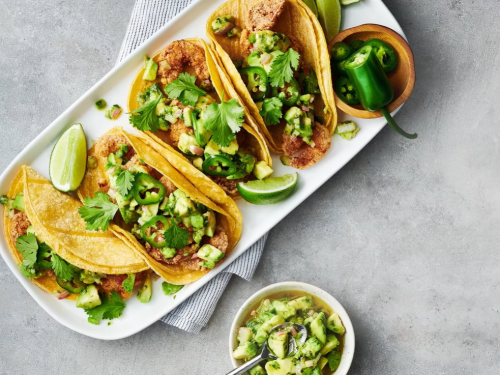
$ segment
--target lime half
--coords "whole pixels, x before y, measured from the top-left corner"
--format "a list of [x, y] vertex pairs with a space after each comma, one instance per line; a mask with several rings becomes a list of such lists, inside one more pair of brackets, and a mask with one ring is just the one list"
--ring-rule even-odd
[[51, 154], [49, 168], [50, 179], [54, 187], [59, 190], [65, 192], [71, 192], [76, 190], [81, 184], [86, 173], [87, 149], [86, 137], [81, 124], [74, 124], [62, 134], [56, 143]]
[[292, 194], [297, 184], [298, 178], [298, 173], [293, 173], [278, 177], [270, 178], [263, 180], [256, 180], [245, 183], [238, 183], [237, 188], [240, 194], [247, 202], [258, 205], [265, 205], [277, 203], [285, 199]]
[[302, 0], [311, 10], [314, 13], [317, 18], [318, 16], [318, 10], [316, 5], [316, 1], [314, 0]]
[[341, 5], [339, 0], [316, 0], [319, 16], [319, 20], [325, 34], [327, 42], [328, 43], [340, 32], [341, 22]]

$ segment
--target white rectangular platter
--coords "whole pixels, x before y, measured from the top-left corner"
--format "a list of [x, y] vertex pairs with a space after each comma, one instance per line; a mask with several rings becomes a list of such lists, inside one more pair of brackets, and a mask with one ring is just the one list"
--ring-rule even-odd
[[[129, 299], [123, 315], [109, 326], [103, 322], [97, 326], [88, 323], [86, 315], [82, 309], [76, 309], [74, 301], [60, 301], [38, 288], [21, 274], [3, 236], [0, 240], [0, 252], [6, 263], [22, 284], [39, 305], [61, 324], [79, 333], [99, 339], [112, 340], [128, 337], [144, 329], [172, 310], [213, 278], [329, 179], [363, 148], [386, 124], [384, 119], [363, 120], [355, 119], [361, 129], [356, 138], [350, 141], [343, 140], [338, 135], [334, 136], [330, 152], [317, 164], [307, 170], [299, 172], [299, 182], [295, 193], [288, 199], [276, 205], [268, 206], [253, 206], [239, 199], [238, 204], [243, 216], [243, 232], [240, 242], [225, 262], [200, 280], [183, 288], [174, 298], [162, 294], [161, 279], [155, 282], [152, 301], [147, 304], [140, 304], [136, 298]], [[127, 131], [136, 132], [128, 124], [128, 115], [123, 115], [115, 122], [104, 118], [103, 113], [94, 109], [94, 101], [103, 98], [110, 104], [118, 104], [125, 108], [130, 83], [140, 68], [143, 54], [151, 55], [175, 40], [190, 37], [200, 37], [205, 39], [205, 24], [209, 15], [226, 0], [195, 0], [192, 4], [139, 47], [122, 63], [110, 72], [51, 124], [17, 156], [0, 177], [0, 192], [6, 193], [13, 178], [21, 165], [28, 164], [47, 178], [50, 152], [60, 134], [73, 123], [81, 123], [87, 135], [88, 145], [96, 140], [112, 126], [123, 126]], [[402, 29], [381, 0], [363, 0], [359, 3], [343, 9], [343, 29], [367, 23], [381, 24], [393, 29], [404, 36]], [[275, 176], [296, 171], [282, 165], [278, 158], [274, 157]], [[339, 122], [350, 118], [339, 112]]]

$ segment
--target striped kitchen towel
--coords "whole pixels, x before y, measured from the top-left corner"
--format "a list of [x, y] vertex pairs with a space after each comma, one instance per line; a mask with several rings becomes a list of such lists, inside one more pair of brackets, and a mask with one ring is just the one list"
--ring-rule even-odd
[[[192, 333], [198, 333], [208, 322], [215, 309], [216, 305], [234, 273], [246, 280], [250, 281], [258, 264], [267, 238], [267, 234], [256, 243], [222, 272], [170, 313], [163, 317], [161, 321]], [[121, 61], [167, 22], [192, 2], [192, 0], [137, 0], [135, 4], [125, 38], [121, 47], [117, 63]]]

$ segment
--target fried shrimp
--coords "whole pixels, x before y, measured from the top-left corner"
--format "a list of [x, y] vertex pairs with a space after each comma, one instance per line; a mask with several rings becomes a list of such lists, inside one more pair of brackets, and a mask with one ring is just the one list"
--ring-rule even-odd
[[14, 216], [12, 220], [11, 233], [14, 242], [16, 242], [19, 236], [27, 234], [27, 230], [31, 225], [31, 224], [27, 216], [24, 212], [19, 212], [14, 215]]
[[265, 0], [250, 9], [248, 16], [248, 21], [247, 25], [248, 29], [252, 32], [257, 31], [267, 30], [271, 30], [274, 26], [278, 18], [283, 11], [286, 1], [287, 0]]
[[321, 159], [329, 150], [331, 143], [331, 137], [330, 133], [326, 127], [317, 123], [316, 123], [313, 128], [312, 142], [314, 142], [314, 147], [308, 147], [301, 152], [297, 157], [291, 157], [285, 156], [283, 162], [287, 165], [299, 169], [305, 169], [311, 166]]
[[124, 156], [128, 159], [131, 159], [135, 154], [135, 152], [128, 140], [124, 136], [111, 134], [108, 134], [101, 137], [95, 145], [95, 150], [96, 154], [102, 157], [106, 157], [112, 153], [116, 153], [120, 149], [120, 145], [125, 144], [129, 146], [127, 152]]
[[171, 182], [172, 181], [165, 176], [162, 176], [159, 181], [165, 188], [165, 197], [169, 197], [171, 193], [172, 193], [177, 190], [177, 187]]
[[162, 78], [162, 83], [167, 84], [177, 79], [180, 73], [182, 73], [185, 65], [190, 65], [195, 71], [198, 83], [208, 83], [205, 81], [210, 80], [210, 76], [204, 50], [192, 43], [184, 40], [175, 41], [165, 48], [161, 53], [159, 59], [159, 74]]

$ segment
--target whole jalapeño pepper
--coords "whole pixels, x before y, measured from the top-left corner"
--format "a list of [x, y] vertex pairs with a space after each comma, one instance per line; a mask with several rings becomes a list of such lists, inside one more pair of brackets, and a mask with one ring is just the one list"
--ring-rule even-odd
[[133, 195], [136, 201], [141, 205], [150, 205], [155, 204], [161, 202], [165, 195], [165, 186], [151, 176], [145, 173], [140, 173], [136, 175], [134, 183], [132, 190]]
[[262, 101], [266, 98], [268, 90], [268, 77], [266, 72], [263, 68], [255, 66], [250, 66], [240, 70], [240, 73], [254, 102], [258, 102]]
[[417, 134], [408, 134], [400, 128], [391, 116], [386, 106], [394, 100], [394, 91], [387, 76], [382, 67], [372, 46], [365, 45], [347, 59], [344, 65], [347, 74], [352, 83], [356, 88], [357, 95], [363, 107], [370, 112], [380, 110], [391, 127], [402, 136], [411, 139], [417, 138]]

